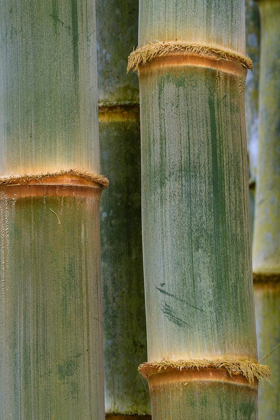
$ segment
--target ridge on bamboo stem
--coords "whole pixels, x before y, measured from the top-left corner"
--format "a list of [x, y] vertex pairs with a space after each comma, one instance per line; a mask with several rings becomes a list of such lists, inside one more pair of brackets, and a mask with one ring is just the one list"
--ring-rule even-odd
[[259, 145], [256, 192], [255, 221], [254, 225], [253, 258], [254, 288], [255, 292], [257, 331], [259, 351], [259, 357], [269, 365], [273, 373], [271, 382], [262, 384], [259, 394], [259, 412], [260, 420], [278, 418], [280, 414], [280, 372], [279, 368], [280, 352], [280, 333], [279, 329], [280, 319], [279, 293], [280, 267], [279, 261], [280, 251], [280, 197], [279, 192], [280, 178], [278, 169], [280, 161], [279, 145], [280, 133], [279, 115], [280, 107], [279, 101], [280, 93], [280, 84], [278, 70], [280, 63], [280, 33], [279, 29], [280, 9], [280, 2], [273, 0], [258, 0], [261, 19], [261, 47], [260, 70], [259, 117]]
[[101, 191], [108, 185], [108, 180], [100, 174], [97, 103], [97, 88], [95, 34], [95, 1], [84, 0], [47, 2], [38, 0], [34, 8], [34, 2], [2, 0], [1, 4], [0, 23], [1, 34], [0, 53], [0, 252], [0, 268], [1, 285], [0, 292], [0, 419], [81, 420], [100, 420], [105, 418], [103, 403], [102, 332], [100, 273], [99, 204]]
[[256, 419], [258, 379], [269, 376], [269, 369], [258, 364], [257, 357], [249, 235], [248, 180], [245, 134], [244, 101], [244, 87], [247, 68], [251, 68], [251, 62], [245, 55], [244, 1], [173, 1], [143, 0], [140, 5], [139, 49], [133, 52], [129, 63], [139, 63], [142, 154], [142, 216], [148, 347], [148, 361], [140, 370], [155, 369], [148, 379], [152, 406], [152, 415], [155, 420], [191, 418]]

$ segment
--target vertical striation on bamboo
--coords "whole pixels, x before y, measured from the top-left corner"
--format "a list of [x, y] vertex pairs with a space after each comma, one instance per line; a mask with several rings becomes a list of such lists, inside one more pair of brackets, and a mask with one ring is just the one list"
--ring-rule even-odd
[[101, 164], [104, 172], [110, 174], [110, 188], [103, 195], [101, 205], [101, 263], [103, 287], [104, 340], [105, 362], [105, 410], [110, 419], [133, 418], [149, 413], [148, 401], [149, 397], [146, 383], [138, 374], [138, 366], [147, 356], [143, 271], [141, 235], [140, 138], [138, 77], [134, 74], [126, 74], [127, 57], [132, 48], [137, 44], [138, 14], [138, 2], [133, 0], [97, 0], [98, 73], [99, 77], [99, 113]]
[[260, 419], [272, 419], [280, 417], [280, 332], [279, 328], [280, 320], [280, 299], [279, 295], [280, 275], [280, 175], [279, 167], [280, 163], [280, 80], [279, 76], [280, 56], [280, 32], [279, 28], [280, 14], [280, 1], [270, 0], [260, 0], [259, 4], [261, 19], [261, 48], [260, 71], [259, 122], [259, 135], [256, 200], [253, 250], [253, 267], [255, 287], [257, 329], [259, 356], [262, 358], [268, 355], [265, 360], [269, 365], [272, 371], [272, 379], [270, 383], [266, 383], [261, 386], [259, 398]]
[[[142, 212], [144, 267], [148, 344], [148, 362], [140, 366], [140, 371], [149, 381], [153, 420], [192, 418], [257, 419], [257, 379], [248, 381], [244, 369], [254, 372], [263, 370], [257, 362], [257, 354], [249, 234], [248, 177], [244, 97], [246, 66], [250, 67], [250, 61], [245, 56], [245, 4], [242, 0], [209, 2], [205, 0], [172, 1], [141, 0], [140, 8], [139, 48], [130, 55], [129, 68], [139, 69], [141, 118], [142, 167]], [[231, 376], [225, 366], [231, 371], [233, 364], [241, 369]]]
[[3, 0], [1, 4], [0, 23], [0, 243], [1, 262], [0, 317], [0, 419], [41, 420], [100, 420], [104, 418], [100, 262], [99, 216], [99, 201], [102, 188], [108, 182], [99, 175], [99, 145], [98, 130], [95, 1], [81, 0], [26, 1]]

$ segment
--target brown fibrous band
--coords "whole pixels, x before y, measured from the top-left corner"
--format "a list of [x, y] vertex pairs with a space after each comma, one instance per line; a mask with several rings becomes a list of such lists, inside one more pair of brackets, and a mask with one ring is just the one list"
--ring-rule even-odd
[[252, 70], [253, 66], [251, 59], [243, 55], [228, 49], [222, 49], [216, 46], [206, 45], [195, 43], [189, 43], [182, 41], [168, 41], [164, 42], [151, 43], [141, 47], [139, 47], [129, 55], [127, 71], [129, 72], [130, 70], [137, 71], [140, 65], [143, 65], [151, 61], [156, 58], [176, 54], [195, 54], [197, 55], [211, 57], [217, 60], [222, 60], [229, 61], [240, 64], [244, 68]]
[[131, 415], [127, 414], [106, 414], [106, 420], [151, 420], [151, 416], [150, 415], [132, 414]]
[[93, 185], [97, 185], [101, 188], [107, 188], [109, 184], [108, 179], [102, 175], [100, 175], [90, 172], [81, 170], [73, 169], [68, 170], [62, 170], [58, 172], [51, 172], [36, 174], [31, 174], [17, 175], [5, 177], [0, 177], [0, 187], [10, 186], [15, 185], [29, 185], [54, 184], [73, 185], [73, 186], [80, 185], [84, 185], [88, 186]]
[[[234, 378], [236, 376], [242, 376], [247, 380], [249, 384], [254, 384], [255, 380], [265, 379], [269, 380], [272, 375], [268, 366], [246, 360], [241, 361], [233, 358], [231, 359], [206, 359], [180, 360], [176, 361], [170, 360], [163, 360], [159, 362], [148, 362], [140, 365], [138, 369], [140, 373], [144, 378], [148, 379], [152, 376], [162, 373], [174, 371], [174, 372], [199, 371], [210, 371], [208, 370], [226, 371], [229, 376]], [[200, 379], [201, 381], [201, 374]]]
[[260, 283], [280, 283], [280, 273], [253, 273], [253, 280], [255, 284]]

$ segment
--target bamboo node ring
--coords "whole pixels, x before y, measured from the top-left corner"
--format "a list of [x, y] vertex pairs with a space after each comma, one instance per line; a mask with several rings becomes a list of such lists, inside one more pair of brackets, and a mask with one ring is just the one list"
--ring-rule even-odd
[[269, 380], [271, 377], [270, 367], [246, 360], [239, 361], [241, 360], [230, 358], [232, 359], [201, 359], [179, 360], [177, 361], [165, 359], [159, 362], [148, 362], [140, 365], [138, 369], [139, 373], [146, 379], [147, 379], [154, 375], [161, 373], [173, 371], [180, 372], [190, 370], [199, 370], [208, 369], [223, 370], [227, 372], [231, 378], [237, 375], [245, 377], [249, 384], [253, 384], [255, 380], [259, 380], [264, 379]]
[[62, 170], [58, 172], [51, 172], [36, 174], [31, 174], [17, 175], [5, 177], [0, 177], [0, 187], [15, 185], [43, 184], [50, 182], [52, 184], [60, 184], [64, 179], [64, 183], [76, 185], [77, 183], [79, 184], [84, 181], [95, 184], [97, 184], [103, 189], [109, 187], [109, 182], [107, 178], [102, 175], [99, 175], [95, 173], [82, 170], [72, 169], [67, 170]]
[[229, 49], [222, 49], [217, 46], [199, 44], [197, 43], [190, 43], [182, 41], [167, 41], [165, 42], [160, 42], [150, 43], [141, 47], [139, 47], [130, 54], [128, 60], [127, 73], [131, 70], [137, 71], [140, 65], [146, 64], [156, 58], [166, 56], [168, 55], [181, 54], [197, 55], [211, 57], [217, 60], [224, 60], [233, 62], [239, 64], [245, 68], [251, 70], [253, 69], [252, 60], [246, 56], [237, 53]]

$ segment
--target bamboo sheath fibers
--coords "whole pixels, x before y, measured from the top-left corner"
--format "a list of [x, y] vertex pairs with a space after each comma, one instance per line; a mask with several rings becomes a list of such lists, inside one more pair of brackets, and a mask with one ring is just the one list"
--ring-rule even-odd
[[109, 174], [111, 187], [103, 195], [101, 205], [101, 261], [103, 289], [104, 337], [105, 367], [105, 402], [106, 418], [113, 420], [147, 419], [150, 412], [148, 386], [138, 373], [138, 365], [147, 358], [143, 267], [141, 236], [140, 137], [138, 78], [135, 74], [126, 75], [127, 55], [137, 43], [137, 31], [138, 3], [133, 0], [97, 0], [98, 40], [99, 110], [101, 160], [102, 170]]
[[[148, 363], [140, 367], [140, 372], [151, 366], [165, 365], [165, 369], [156, 370], [149, 378], [153, 420], [210, 419], [257, 419], [257, 376], [250, 382], [243, 372], [229, 374], [225, 367], [217, 369], [218, 362], [222, 360], [225, 366], [236, 362], [254, 364], [267, 376], [268, 368], [258, 366], [257, 355], [249, 235], [248, 175], [246, 152], [244, 106], [244, 93], [246, 70], [244, 63], [234, 57], [245, 57], [245, 3], [241, 0], [212, 2], [205, 0], [172, 1], [142, 0], [140, 6], [139, 50], [134, 51], [132, 58], [152, 43], [201, 44], [204, 48], [158, 56], [139, 66], [142, 158], [142, 214], [144, 265], [148, 342]], [[227, 52], [217, 57], [205, 53], [205, 46]], [[206, 359], [208, 364], [201, 366]]]
[[0, 249], [1, 256], [0, 321], [0, 419], [41, 420], [101, 420], [105, 417], [103, 404], [102, 327], [100, 271], [99, 203], [102, 189], [108, 185], [108, 180], [100, 175], [97, 102], [97, 65], [95, 31], [95, 2], [86, 0], [26, 1], [3, 0], [1, 4], [0, 23], [1, 32], [0, 53]]
[[279, 147], [280, 143], [280, 83], [279, 76], [280, 54], [280, 33], [279, 29], [280, 13], [280, 1], [258, 1], [261, 17], [261, 49], [260, 72], [259, 121], [259, 145], [257, 175], [256, 198], [253, 251], [253, 266], [255, 289], [257, 333], [260, 359], [265, 357], [265, 361], [270, 367], [273, 375], [270, 383], [265, 383], [260, 387], [259, 400], [260, 419], [274, 419], [280, 417], [280, 370], [279, 366], [280, 358], [280, 297], [279, 293], [280, 281], [280, 265], [279, 261], [280, 251], [280, 195], [279, 191], [280, 179], [279, 171], [280, 157]]

